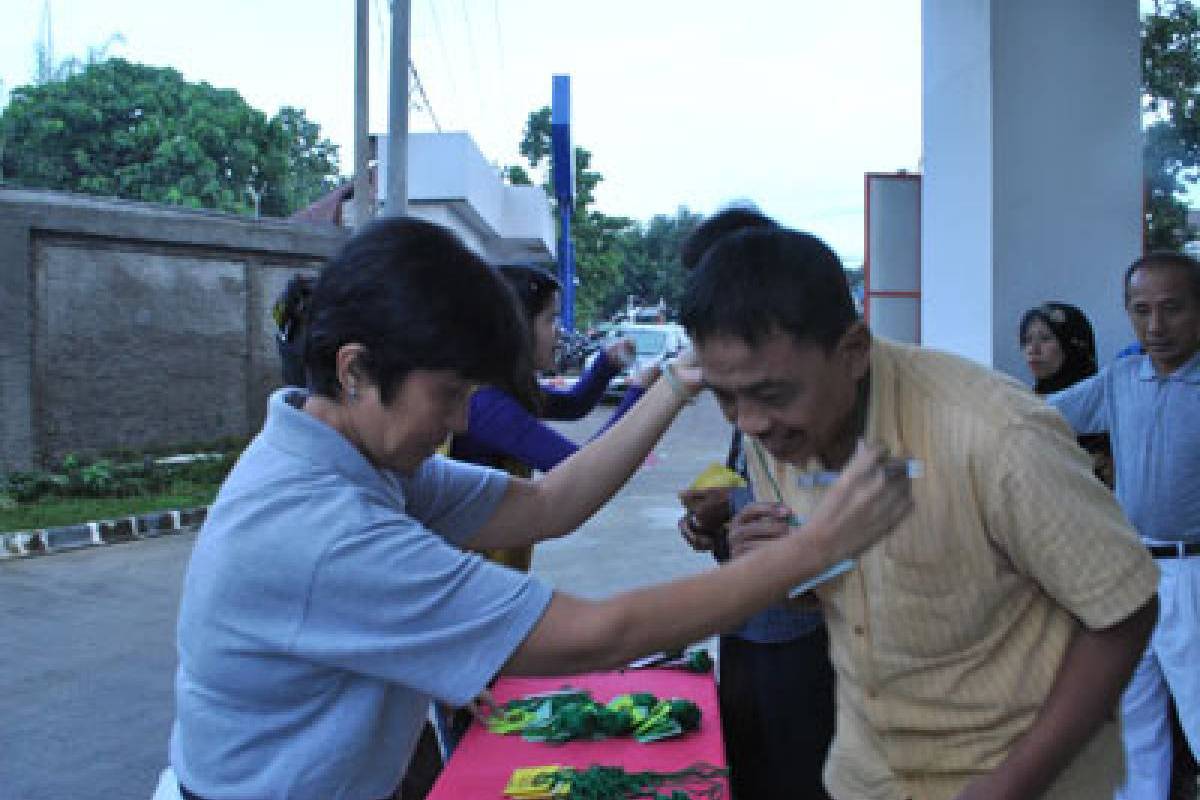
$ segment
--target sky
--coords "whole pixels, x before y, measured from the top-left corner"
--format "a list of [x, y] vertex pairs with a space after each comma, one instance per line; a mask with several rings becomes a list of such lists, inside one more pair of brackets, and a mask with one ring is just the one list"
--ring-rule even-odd
[[[673, 214], [681, 206], [706, 215], [733, 201], [751, 201], [785, 224], [814, 232], [828, 241], [850, 266], [861, 261], [863, 249], [863, 175], [868, 172], [917, 171], [920, 165], [920, 0], [861, 0], [852, 4], [791, 0], [607, 0], [585, 3], [568, 0], [412, 0], [411, 56], [433, 111], [413, 110], [410, 129], [457, 131], [468, 131], [488, 159], [499, 165], [521, 163], [517, 148], [527, 113], [550, 102], [552, 74], [571, 75], [573, 140], [593, 153], [593, 167], [605, 177], [596, 194], [600, 211], [645, 220], [656, 214]], [[107, 54], [178, 69], [186, 78], [238, 90], [250, 104], [272, 115], [282, 104], [301, 107], [341, 149], [343, 173], [352, 166], [354, 3], [349, 0], [208, 0], [198, 3], [139, 0], [49, 0], [54, 58], [85, 57], [89, 48], [110, 43]], [[0, 27], [0, 79], [4, 93], [31, 80], [47, 0], [4, 0], [4, 25]], [[390, 1], [370, 0], [371, 130], [386, 131]]]

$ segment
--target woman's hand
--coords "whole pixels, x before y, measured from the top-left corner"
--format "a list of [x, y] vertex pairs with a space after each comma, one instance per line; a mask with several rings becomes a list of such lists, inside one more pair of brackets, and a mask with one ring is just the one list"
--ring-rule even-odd
[[672, 359], [670, 361], [676, 375], [682, 384], [694, 395], [699, 393], [703, 388], [703, 378], [699, 363], [697, 354], [694, 348], [689, 346]]
[[703, 379], [695, 351], [689, 347], [677, 356], [661, 363], [662, 379], [669, 385], [674, 393], [685, 403], [691, 402], [703, 387]]
[[641, 370], [630, 380], [629, 385], [645, 389], [649, 388], [661, 375], [662, 361], [656, 361]]
[[806, 525], [829, 546], [828, 559], [830, 564], [858, 555], [888, 533], [912, 511], [911, 485], [905, 461], [889, 458], [885, 449], [875, 445], [867, 445], [860, 440], [855, 453], [837, 480], [822, 499]]
[[606, 358], [622, 372], [633, 363], [636, 351], [634, 343], [631, 339], [621, 338], [604, 347], [603, 352]]

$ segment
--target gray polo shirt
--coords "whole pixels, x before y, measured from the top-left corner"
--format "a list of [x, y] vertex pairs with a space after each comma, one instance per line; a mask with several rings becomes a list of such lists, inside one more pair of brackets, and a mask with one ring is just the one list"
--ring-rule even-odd
[[1152, 540], [1200, 542], [1200, 352], [1169, 376], [1159, 377], [1147, 354], [1119, 358], [1096, 375], [1050, 397], [1049, 402], [1058, 409], [1079, 434], [1108, 432], [1111, 438], [1115, 463], [1117, 501], [1141, 536]]
[[272, 395], [266, 425], [227, 478], [196, 543], [184, 585], [178, 627], [176, 713], [169, 758], [182, 784], [205, 798], [382, 798], [394, 791], [412, 752], [431, 697], [460, 706], [484, 688], [530, 631], [550, 601], [552, 590], [532, 577], [500, 567], [459, 549], [493, 512], [508, 483], [504, 473], [434, 456], [409, 479], [375, 469], [339, 433], [297, 408], [305, 394], [293, 388]]

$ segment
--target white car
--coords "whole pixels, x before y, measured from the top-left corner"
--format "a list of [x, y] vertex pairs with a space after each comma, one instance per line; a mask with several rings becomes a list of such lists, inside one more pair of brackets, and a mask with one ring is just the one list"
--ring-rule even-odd
[[629, 380], [643, 369], [652, 364], [675, 356], [689, 345], [690, 341], [683, 327], [675, 323], [653, 324], [624, 323], [618, 326], [610, 332], [610, 338], [626, 338], [633, 341], [635, 348], [635, 358], [628, 368], [612, 379], [605, 393], [606, 398], [619, 400], [628, 386]]

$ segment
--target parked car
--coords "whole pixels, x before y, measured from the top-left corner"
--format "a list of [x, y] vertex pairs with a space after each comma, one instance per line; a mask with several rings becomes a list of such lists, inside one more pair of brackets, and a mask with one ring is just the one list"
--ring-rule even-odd
[[627, 369], [612, 379], [605, 393], [605, 398], [618, 401], [628, 387], [630, 379], [651, 364], [673, 357], [688, 346], [690, 342], [683, 327], [675, 323], [653, 324], [624, 323], [614, 328], [611, 332], [610, 337], [631, 339], [635, 347], [634, 360]]

